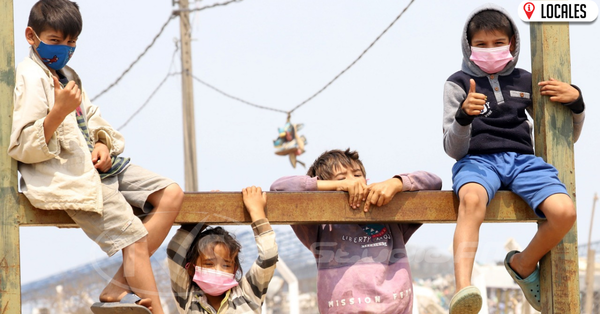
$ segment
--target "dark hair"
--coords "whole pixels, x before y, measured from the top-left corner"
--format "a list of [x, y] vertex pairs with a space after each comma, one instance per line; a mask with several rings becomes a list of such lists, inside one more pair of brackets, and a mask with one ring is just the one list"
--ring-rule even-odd
[[77, 38], [82, 30], [82, 18], [79, 10], [79, 6], [74, 2], [66, 0], [40, 0], [31, 9], [28, 22], [28, 26], [32, 28], [39, 36], [42, 32], [51, 29], [62, 32], [63, 36], [67, 38]]
[[237, 281], [241, 280], [243, 273], [239, 257], [241, 250], [241, 245], [235, 238], [233, 235], [221, 227], [216, 227], [212, 228], [208, 228], [199, 233], [194, 240], [191, 247], [186, 256], [186, 262], [194, 266], [201, 252], [209, 251], [213, 251], [215, 247], [220, 244], [225, 246], [229, 253], [230, 257], [234, 259], [235, 267], [234, 274]]
[[314, 162], [308, 170], [307, 175], [311, 177], [317, 177], [322, 180], [332, 180], [336, 169], [340, 167], [351, 168], [356, 165], [359, 166], [364, 176], [366, 176], [366, 171], [356, 151], [350, 151], [349, 148], [344, 151], [340, 150], [330, 150], [323, 153]]
[[479, 12], [472, 17], [467, 28], [467, 35], [468, 43], [471, 44], [472, 36], [476, 33], [483, 30], [483, 31], [488, 32], [499, 31], [503, 32], [510, 38], [514, 35], [514, 31], [511, 23], [507, 16], [500, 12], [495, 10], [485, 10]]

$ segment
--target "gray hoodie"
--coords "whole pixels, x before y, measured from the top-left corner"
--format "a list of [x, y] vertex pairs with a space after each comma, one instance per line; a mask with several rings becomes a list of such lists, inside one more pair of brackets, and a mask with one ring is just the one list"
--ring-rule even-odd
[[[451, 157], [458, 160], [468, 154], [490, 154], [504, 152], [513, 152], [525, 154], [533, 154], [533, 126], [526, 113], [532, 114], [532, 105], [531, 96], [533, 91], [532, 87], [531, 74], [527, 71], [516, 67], [520, 50], [520, 37], [517, 26], [506, 10], [494, 4], [486, 4], [473, 11], [467, 19], [461, 35], [461, 41], [463, 56], [461, 70], [450, 76], [444, 86], [444, 93], [443, 142], [446, 153]], [[491, 75], [485, 72], [470, 60], [471, 48], [467, 38], [467, 28], [474, 15], [485, 10], [495, 10], [507, 16], [512, 25], [515, 38], [515, 48], [512, 54], [514, 59], [507, 64], [500, 72]], [[475, 80], [477, 93], [485, 94], [488, 98], [485, 108], [479, 116], [468, 116], [461, 108], [462, 104], [466, 98], [470, 87], [470, 79]], [[579, 99], [566, 105], [570, 107], [573, 112], [574, 132], [574, 142], [579, 138], [584, 119], [584, 104], [580, 93]]]

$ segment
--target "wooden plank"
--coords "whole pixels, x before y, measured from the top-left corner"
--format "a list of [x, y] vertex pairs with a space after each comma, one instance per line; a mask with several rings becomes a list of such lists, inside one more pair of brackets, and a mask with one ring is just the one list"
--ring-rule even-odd
[[0, 0], [0, 21], [3, 25], [0, 29], [0, 313], [20, 313], [21, 300], [20, 287], [20, 273], [19, 228], [16, 209], [18, 200], [17, 179], [17, 164], [6, 153], [9, 142], [12, 123], [13, 93], [15, 82], [13, 4], [12, 0]]
[[[566, 186], [569, 193], [575, 202], [575, 181], [572, 132], [573, 134], [572, 115], [569, 109], [564, 106], [550, 101], [548, 97], [540, 97], [539, 92], [533, 92], [533, 97], [535, 121], [535, 148], [536, 154], [555, 166], [559, 172], [559, 177]], [[553, 249], [541, 260], [542, 312], [559, 314], [580, 313], [578, 256], [577, 247], [577, 227], [576, 222], [570, 232], [563, 238], [562, 242]], [[570, 73], [569, 29], [568, 23], [530, 23], [532, 63], [532, 78], [534, 89], [536, 91], [538, 82], [552, 78], [565, 82], [571, 82]]]
[[[350, 208], [347, 203], [347, 194], [343, 192], [268, 192], [267, 215], [272, 224], [331, 223], [388, 222], [395, 221], [433, 223], [455, 223], [458, 201], [452, 191], [420, 191], [399, 193], [388, 205], [379, 208], [375, 207], [368, 213]], [[186, 193], [182, 209], [175, 223], [192, 223], [201, 221], [211, 224], [250, 224], [250, 218], [244, 209], [240, 192], [200, 192], [196, 193]], [[488, 207], [485, 222], [532, 222], [538, 219], [530, 208], [519, 196], [507, 191], [499, 191]], [[29, 204], [24, 196], [20, 195], [19, 223], [23, 226], [45, 226], [76, 227], [68, 216], [62, 211], [52, 211], [36, 209]]]

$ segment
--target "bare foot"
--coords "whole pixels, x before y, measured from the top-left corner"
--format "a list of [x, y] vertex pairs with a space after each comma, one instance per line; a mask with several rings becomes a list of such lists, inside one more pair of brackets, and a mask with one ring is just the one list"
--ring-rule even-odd
[[[116, 296], [111, 296], [102, 294], [100, 297], [100, 301], [103, 302], [119, 302], [123, 297], [129, 293], [133, 293], [130, 291], [125, 291], [120, 294]], [[140, 305], [145, 307], [152, 311], [152, 300], [148, 298], [143, 298], [135, 303], [138, 305]]]
[[99, 298], [100, 302], [119, 302], [126, 294], [131, 292], [128, 286], [127, 285], [127, 289], [122, 288], [115, 285], [111, 282], [108, 286], [104, 288], [104, 289], [101, 293]]
[[144, 298], [137, 302], [138, 305], [140, 305], [144, 306], [150, 310], [151, 312], [152, 310], [152, 300], [148, 298]]

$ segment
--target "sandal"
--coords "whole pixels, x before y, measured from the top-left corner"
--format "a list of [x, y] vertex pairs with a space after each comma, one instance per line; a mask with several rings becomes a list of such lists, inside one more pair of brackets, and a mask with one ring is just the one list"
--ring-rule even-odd
[[450, 307], [449, 314], [478, 314], [482, 307], [482, 299], [481, 294], [478, 288], [474, 286], [469, 286], [462, 289], [457, 293], [453, 297], [450, 303]]
[[514, 280], [520, 287], [530, 305], [537, 311], [541, 311], [540, 288], [539, 272], [539, 268], [536, 267], [533, 273], [524, 279], [519, 276], [511, 267], [509, 263], [511, 258], [514, 254], [521, 253], [518, 251], [510, 251], [506, 256], [504, 263], [505, 267], [510, 275]]
[[128, 293], [118, 302], [100, 302], [94, 303], [91, 307], [92, 312], [95, 314], [151, 314], [150, 310], [144, 306], [137, 304], [142, 299], [134, 293]]

